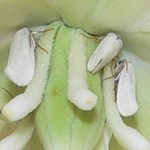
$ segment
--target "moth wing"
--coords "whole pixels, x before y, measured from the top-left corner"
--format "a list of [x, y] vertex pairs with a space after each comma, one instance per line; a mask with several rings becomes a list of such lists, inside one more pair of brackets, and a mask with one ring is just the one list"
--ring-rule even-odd
[[35, 43], [33, 37], [30, 32], [27, 28], [22, 28], [24, 29], [19, 30], [15, 35], [12, 43], [10, 48], [10, 52], [7, 65], [5, 69], [5, 72], [9, 79], [13, 81], [16, 84], [20, 86], [26, 86], [32, 79], [34, 74], [35, 66], [35, 53], [34, 55]]
[[138, 105], [136, 101], [135, 86], [135, 77], [134, 70], [131, 64], [129, 63], [128, 62], [127, 67], [128, 68], [124, 67], [121, 73], [118, 85], [117, 96], [117, 106], [119, 111], [122, 116], [130, 116], [136, 113], [138, 108]]

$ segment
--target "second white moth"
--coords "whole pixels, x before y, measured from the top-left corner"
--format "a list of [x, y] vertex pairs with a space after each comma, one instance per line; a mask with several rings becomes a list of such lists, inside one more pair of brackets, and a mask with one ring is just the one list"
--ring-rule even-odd
[[119, 68], [117, 69], [121, 68], [120, 72], [118, 72], [118, 74], [115, 78], [116, 82], [118, 82], [117, 85], [117, 94], [116, 92], [117, 106], [119, 111], [121, 115], [126, 117], [129, 116], [130, 116], [136, 113], [138, 109], [138, 105], [136, 99], [136, 94], [135, 85], [136, 87], [135, 80], [135, 74], [134, 69], [131, 63], [126, 61], [122, 60], [120, 64], [119, 63], [120, 67], [116, 66]]

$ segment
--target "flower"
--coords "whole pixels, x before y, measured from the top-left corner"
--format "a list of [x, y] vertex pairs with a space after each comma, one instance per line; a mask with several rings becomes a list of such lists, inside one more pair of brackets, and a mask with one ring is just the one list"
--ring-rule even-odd
[[[71, 27], [64, 27], [58, 35], [56, 43], [54, 48], [56, 53], [52, 55], [52, 65], [49, 81], [47, 89], [51, 89], [51, 86], [56, 84], [55, 76], [61, 76], [63, 70], [65, 75], [61, 78], [67, 80], [67, 70], [66, 66], [59, 66], [56, 62], [62, 60], [61, 55], [65, 58], [62, 64], [67, 64], [67, 53], [72, 35], [72, 28], [79, 27], [83, 29], [87, 32], [94, 35], [105, 35], [109, 32], [114, 32], [120, 35], [124, 43], [124, 46], [122, 50], [122, 57], [132, 62], [136, 73], [136, 90], [139, 107], [138, 112], [133, 117], [123, 118], [128, 125], [133, 127], [145, 136], [146, 140], [150, 140], [149, 128], [149, 104], [148, 100], [149, 94], [149, 58], [148, 52], [149, 54], [150, 45], [148, 41], [150, 40], [149, 31], [150, 24], [149, 15], [149, 1], [147, 0], [130, 1], [126, 2], [117, 0], [115, 1], [101, 1], [91, 0], [79, 2], [77, 1], [54, 1], [50, 0], [44, 1], [39, 0], [35, 2], [33, 1], [10, 1], [2, 2], [1, 7], [1, 18], [0, 16], [1, 22], [0, 28], [1, 38], [0, 42], [1, 56], [1, 87], [6, 90], [1, 90], [1, 96], [3, 100], [1, 103], [1, 110], [5, 103], [12, 98], [8, 92], [12, 93], [13, 98], [25, 90], [16, 86], [5, 77], [3, 71], [8, 59], [8, 48], [12, 38], [12, 36], [19, 28], [27, 26], [29, 27], [34, 26], [43, 25], [62, 19], [65, 24]], [[82, 145], [86, 149], [91, 148], [95, 145], [99, 137], [103, 135], [104, 122], [105, 120], [104, 107], [103, 103], [97, 104], [100, 108], [99, 113], [101, 113], [100, 120], [94, 121], [90, 116], [95, 116], [94, 111], [88, 112], [87, 119], [84, 111], [82, 112], [70, 104], [55, 102], [55, 106], [54, 108], [51, 101], [49, 110], [47, 106], [48, 104], [46, 100], [41, 105], [37, 111], [35, 121], [35, 136], [31, 139], [37, 141], [36, 131], [39, 130], [38, 134], [43, 145], [48, 149], [49, 139], [53, 149], [57, 149], [58, 145], [63, 145], [62, 149], [65, 148], [66, 143], [71, 142], [71, 146], [70, 149], [83, 149]], [[66, 93], [65, 89], [67, 85], [64, 80], [60, 80], [59, 88], [53, 89], [53, 94], [56, 95], [56, 99], [66, 99]], [[102, 91], [100, 85], [96, 88], [98, 81], [99, 83], [98, 75], [92, 76], [88, 74], [90, 81], [90, 86], [99, 96], [97, 97], [102, 97]], [[7, 126], [13, 129], [16, 125], [12, 123], [1, 121], [2, 138], [9, 134], [11, 131], [4, 132], [3, 128]], [[30, 146], [26, 149], [42, 149], [41, 143], [37, 142], [31, 141]], [[87, 38], [88, 42], [89, 53], [95, 48], [98, 43]], [[30, 136], [33, 129], [32, 122], [34, 120], [27, 119], [27, 127], [30, 127], [28, 136]], [[110, 146], [110, 149], [121, 149], [119, 145], [113, 139]], [[52, 96], [46, 89], [45, 94], [45, 100]], [[42, 110], [46, 110], [46, 116], [42, 115]], [[45, 132], [45, 128], [50, 128], [49, 133]], [[63, 138], [64, 133], [68, 133], [68, 137]], [[67, 51], [60, 52], [55, 50], [62, 49]], [[68, 122], [73, 126], [65, 126]], [[45, 106], [48, 109], [40, 109]], [[97, 130], [98, 126], [97, 125], [99, 121], [99, 130]], [[73, 109], [75, 113], [70, 113]], [[74, 116], [78, 116], [75, 120]], [[106, 113], [106, 120], [108, 117]], [[76, 147], [76, 145], [80, 146], [82, 147]], [[98, 132], [99, 131], [99, 134], [94, 134]], [[87, 135], [86, 141], [84, 140]], [[87, 136], [89, 131], [89, 136]]]

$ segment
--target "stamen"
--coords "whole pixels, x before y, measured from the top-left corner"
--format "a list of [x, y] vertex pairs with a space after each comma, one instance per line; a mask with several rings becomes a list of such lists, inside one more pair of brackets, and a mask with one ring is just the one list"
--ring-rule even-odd
[[28, 86], [27, 87], [24, 93], [19, 95], [14, 98], [3, 107], [2, 112], [2, 113], [8, 120], [13, 121], [19, 120], [23, 118], [28, 114], [34, 110], [40, 103], [42, 99], [42, 96], [44, 92], [44, 89], [46, 85], [48, 71], [50, 63], [50, 54], [52, 47], [55, 35], [59, 26], [56, 26], [55, 24], [55, 29], [44, 33], [40, 40], [40, 45], [43, 45], [45, 49], [47, 49], [49, 53], [45, 55], [40, 49], [37, 49], [37, 55], [36, 59], [37, 59], [35, 74], [32, 80]]
[[[83, 110], [91, 110], [96, 105], [97, 101], [97, 96], [92, 92], [88, 89], [87, 77], [86, 64], [86, 57], [85, 53], [86, 49], [86, 44], [84, 36], [80, 34], [76, 33], [73, 34], [76, 34], [72, 37], [74, 37], [72, 43], [69, 56], [68, 83], [68, 99], [79, 108]], [[82, 32], [79, 30], [75, 32]]]
[[88, 62], [87, 68], [90, 72], [95, 73], [99, 71], [101, 69], [115, 57], [121, 49], [123, 45], [123, 43], [121, 39], [119, 38], [118, 37], [115, 33], [108, 33], [106, 37], [102, 40], [96, 49], [93, 53]]
[[27, 143], [30, 139], [32, 135], [34, 128], [33, 123], [29, 117], [25, 119], [20, 122], [19, 123], [15, 131], [11, 134], [0, 141], [0, 150], [20, 150], [24, 148]]
[[[133, 128], [126, 125], [122, 120], [119, 114], [115, 101], [114, 81], [112, 77], [111, 78], [108, 80], [103, 80], [104, 105], [105, 107], [106, 117], [108, 125], [112, 132], [115, 137], [120, 145], [124, 148], [128, 150], [149, 150], [150, 148], [150, 142], [136, 130]], [[108, 64], [104, 69], [104, 78], [105, 78], [111, 75], [111, 64]]]

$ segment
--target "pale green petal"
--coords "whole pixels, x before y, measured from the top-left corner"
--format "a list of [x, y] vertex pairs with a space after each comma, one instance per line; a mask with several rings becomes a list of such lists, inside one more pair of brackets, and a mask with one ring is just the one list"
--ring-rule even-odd
[[[16, 0], [11, 1], [11, 0], [4, 1], [0, 0], [1, 5], [0, 6], [0, 18], [1, 22], [0, 27], [0, 33], [1, 37], [5, 37], [7, 33], [12, 31], [15, 28], [26, 26], [30, 26], [50, 23], [55, 20], [62, 18], [67, 25], [75, 27], [80, 27], [93, 34], [100, 34], [105, 33], [109, 31], [114, 31], [120, 34], [124, 40], [125, 39], [124, 45], [131, 51], [133, 51], [146, 60], [150, 59], [147, 53], [150, 48], [149, 40], [150, 35], [149, 30], [150, 32], [150, 13], [149, 4], [150, 4], [149, 0], [134, 0], [130, 1], [122, 0], [123, 1], [117, 0], [81, 0], [83, 1], [77, 0], [78, 1], [70, 0], [36, 0], [38, 1], [30, 0], [32, 1], [24, 0], [20, 1]], [[142, 54], [143, 48], [146, 54]], [[1, 38], [0, 43], [5, 40]]]
[[132, 52], [140, 58], [145, 60], [146, 61], [150, 62], [150, 41], [149, 43], [150, 39], [150, 32], [132, 32], [130, 33], [120, 33], [120, 34], [122, 38], [124, 43], [124, 47], [123, 51], [128, 51]]
[[[130, 1], [122, 0], [100, 0], [102, 1], [96, 0], [81, 0], [83, 1], [78, 0], [74, 1], [75, 0], [47, 0], [50, 4], [50, 5], [63, 19], [68, 25], [74, 26], [81, 27], [92, 33], [101, 33], [110, 30], [125, 30], [132, 31], [133, 29], [137, 31], [141, 31], [140, 24], [142, 28], [142, 31], [146, 31], [150, 28], [148, 25], [150, 22], [149, 15], [144, 15], [150, 13], [149, 6], [149, 1], [147, 0], [134, 0]], [[144, 29], [144, 18], [143, 20], [139, 19], [144, 17], [147, 21], [145, 30]], [[138, 22], [139, 25], [135, 24], [133, 23]]]
[[48, 23], [59, 18], [49, 6], [47, 2], [44, 0], [35, 0], [37, 1], [31, 0], [30, 1], [28, 0], [6, 0], [7, 1], [0, 0], [0, 18], [1, 22], [0, 27], [0, 31], [9, 30], [13, 28], [17, 28], [21, 27], [26, 26], [38, 25]]
[[[21, 1], [17, 0], [12, 0], [14, 1], [8, 0], [4, 1], [0, 0], [0, 17], [1, 23], [0, 28], [3, 29], [27, 25], [33, 25], [45, 23], [52, 21], [61, 17], [68, 25], [81, 27], [92, 33], [99, 33], [110, 30], [123, 31], [143, 31], [145, 32], [150, 30], [150, 26], [149, 25], [150, 21], [149, 16], [150, 12], [149, 7], [149, 0], [134, 0], [130, 1], [122, 0], [123, 1], [117, 0], [100, 0], [102, 1], [96, 0], [81, 0], [83, 1], [78, 0], [74, 1], [75, 0], [36, 0], [38, 1], [30, 0], [32, 1], [24, 0]], [[51, 5], [48, 5], [48, 1], [49, 3]]]

